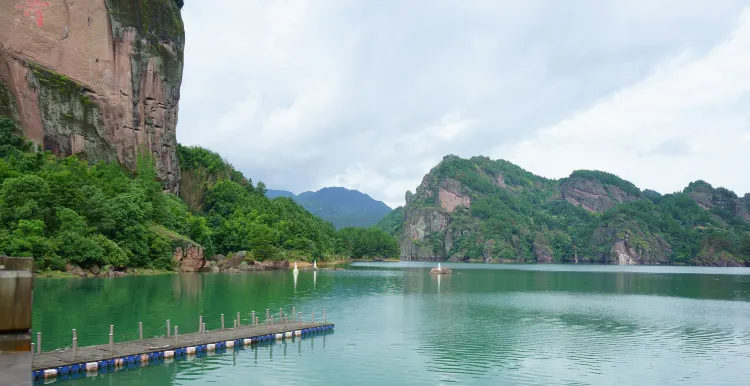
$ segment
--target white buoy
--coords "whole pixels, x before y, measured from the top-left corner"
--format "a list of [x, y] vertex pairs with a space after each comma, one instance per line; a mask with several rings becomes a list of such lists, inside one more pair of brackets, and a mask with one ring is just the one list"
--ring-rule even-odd
[[317, 269], [318, 268], [316, 264], [316, 260], [314, 260], [313, 267], [315, 269]]
[[298, 269], [297, 264], [295, 261], [294, 266], [293, 273], [296, 274], [298, 274], [299, 270]]
[[438, 266], [438, 270], [441, 270], [441, 263], [439, 262]]

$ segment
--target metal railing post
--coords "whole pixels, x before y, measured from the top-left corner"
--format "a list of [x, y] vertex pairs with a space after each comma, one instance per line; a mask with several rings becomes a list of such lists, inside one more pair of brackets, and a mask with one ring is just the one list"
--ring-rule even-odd
[[42, 334], [43, 333], [39, 332], [37, 334], [37, 342], [36, 344], [37, 354], [40, 354], [42, 349]]
[[139, 322], [139, 340], [142, 341], [143, 339], [143, 326], [142, 322]]
[[112, 325], [110, 325], [109, 341], [110, 351], [110, 355], [113, 355], [114, 347], [114, 326]]
[[224, 330], [225, 326], [224, 319], [224, 314], [221, 314], [221, 330]]
[[72, 336], [73, 334], [72, 343], [73, 361], [77, 360], [76, 359], [77, 353], [78, 338], [77, 340], [77, 333], [76, 329], [72, 329]]
[[167, 337], [170, 337], [171, 333], [171, 324], [170, 319], [167, 319], [166, 323], [167, 329]]

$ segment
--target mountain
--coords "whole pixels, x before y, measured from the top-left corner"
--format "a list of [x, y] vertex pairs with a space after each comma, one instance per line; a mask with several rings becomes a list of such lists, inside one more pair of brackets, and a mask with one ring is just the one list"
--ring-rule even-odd
[[267, 189], [266, 192], [266, 196], [271, 199], [278, 197], [296, 198], [295, 197], [297, 196], [293, 193], [288, 191], [283, 190], [279, 190]]
[[116, 161], [131, 170], [135, 169], [139, 151], [146, 148], [154, 157], [158, 176], [168, 190], [176, 194], [180, 173], [175, 132], [182, 77], [185, 34], [180, 9], [181, 0], [81, 0], [74, 3], [63, 1], [0, 1], [0, 115], [10, 118], [32, 143], [59, 156], [80, 155], [90, 162]]
[[507, 161], [478, 157], [464, 159], [451, 155], [446, 157], [425, 176], [415, 193], [407, 192], [404, 211], [394, 211], [379, 222], [378, 227], [400, 237], [400, 257], [405, 260], [428, 259], [460, 261], [511, 262], [584, 262], [614, 264], [676, 264], [726, 266], [750, 265], [750, 193], [741, 198], [725, 188], [716, 188], [703, 181], [693, 182], [681, 192], [663, 195], [651, 190], [642, 191], [632, 183], [604, 171], [575, 170], [569, 177], [557, 180], [537, 176]]
[[316, 216], [332, 223], [338, 229], [349, 227], [369, 227], [375, 224], [392, 211], [384, 202], [375, 200], [368, 195], [361, 192], [340, 187], [326, 187], [315, 192], [309, 191], [296, 195], [290, 192], [281, 190], [267, 190], [266, 194], [269, 198], [282, 197], [290, 197]]

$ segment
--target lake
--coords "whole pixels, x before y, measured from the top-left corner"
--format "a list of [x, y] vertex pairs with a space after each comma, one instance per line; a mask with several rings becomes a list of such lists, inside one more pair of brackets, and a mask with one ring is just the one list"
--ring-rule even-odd
[[264, 272], [248, 274], [190, 274], [97, 279], [36, 279], [34, 289], [33, 332], [42, 331], [44, 350], [70, 346], [71, 328], [77, 328], [80, 346], [108, 343], [109, 325], [114, 323], [116, 340], [132, 340], [138, 336], [138, 322], [143, 322], [146, 337], [166, 334], [166, 318], [183, 333], [198, 331], [198, 316], [203, 315], [208, 329], [219, 328], [221, 313], [225, 314], [228, 327], [238, 311], [247, 324], [251, 310], [264, 315], [267, 308], [278, 314], [279, 307], [290, 313], [293, 306], [309, 321], [313, 309], [318, 320], [326, 308], [328, 321], [336, 324], [335, 332], [327, 335], [164, 364], [57, 382], [61, 385], [197, 385], [209, 384], [318, 385], [448, 384], [495, 385], [665, 385], [750, 385], [750, 268], [651, 267], [647, 266], [443, 264], [454, 272], [444, 276], [427, 274], [434, 263], [353, 263], [335, 271], [301, 271], [295, 280], [291, 272]]

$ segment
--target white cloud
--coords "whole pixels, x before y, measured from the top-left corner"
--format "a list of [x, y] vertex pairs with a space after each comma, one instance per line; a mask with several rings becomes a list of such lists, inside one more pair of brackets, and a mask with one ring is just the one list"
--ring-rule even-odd
[[[750, 148], [744, 143], [737, 141], [747, 129], [750, 106], [750, 52], [750, 8], [741, 15], [736, 29], [727, 39], [704, 55], [691, 57], [683, 55], [656, 69], [651, 76], [606, 98], [592, 106], [540, 131], [534, 138], [518, 144], [501, 146], [493, 151], [493, 156], [507, 158], [540, 174], [553, 177], [563, 177], [575, 169], [595, 169], [613, 172], [643, 187], [668, 192], [681, 190], [688, 182], [702, 178], [712, 183], [734, 189], [741, 193], [750, 191], [750, 181], [742, 177], [750, 163]], [[683, 147], [677, 153], [675, 146]]]
[[204, 146], [219, 152], [246, 175], [273, 188], [298, 192], [335, 184], [360, 190], [392, 205], [403, 203], [405, 190], [416, 188], [425, 173], [447, 154], [506, 157], [535, 173], [560, 177], [581, 166], [613, 171], [643, 186], [677, 190], [683, 182], [700, 178], [738, 190], [749, 190], [736, 176], [738, 166], [748, 160], [741, 150], [748, 127], [746, 85], [747, 30], [738, 30], [733, 38], [728, 38], [747, 0], [727, 0], [708, 6], [701, 0], [654, 0], [645, 2], [584, 0], [576, 2], [451, 0], [445, 1], [417, 0], [406, 2], [328, 0], [244, 1], [188, 1], [183, 10], [187, 38], [178, 134], [180, 143]]

